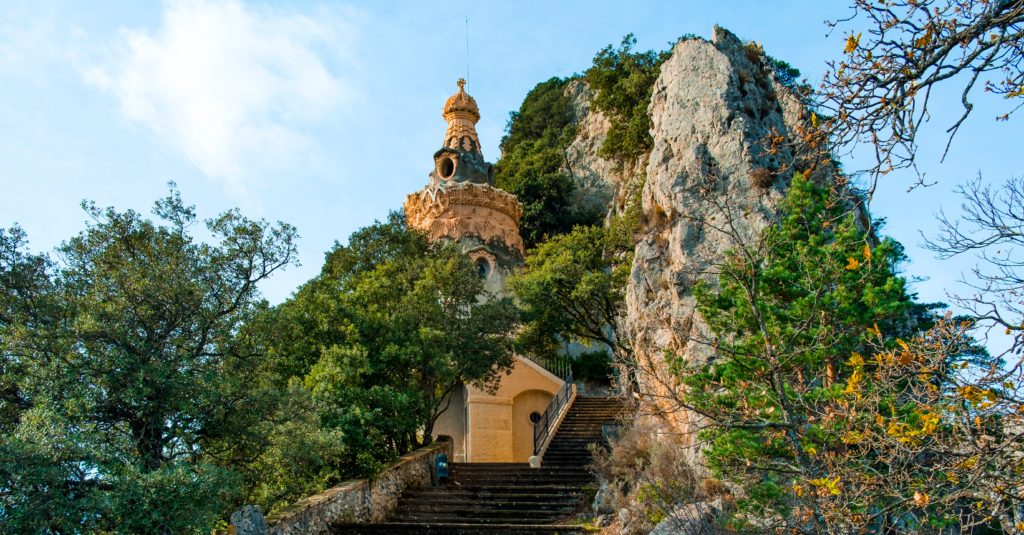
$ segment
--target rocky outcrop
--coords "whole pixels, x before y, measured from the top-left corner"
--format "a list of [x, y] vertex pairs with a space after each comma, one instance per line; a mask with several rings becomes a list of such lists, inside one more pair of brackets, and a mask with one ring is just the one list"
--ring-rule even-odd
[[[824, 180], [833, 175], [829, 158], [820, 156], [812, 141], [810, 115], [797, 92], [777, 81], [771, 62], [758, 45], [744, 43], [726, 30], [716, 27], [711, 40], [689, 39], [676, 43], [656, 82], [648, 110], [652, 121], [653, 147], [648, 158], [625, 170], [596, 155], [608, 126], [608, 120], [588, 107], [586, 85], [579, 82], [569, 88], [575, 99], [580, 133], [567, 152], [568, 166], [581, 185], [599, 190], [590, 184], [600, 181], [609, 192], [609, 209], [622, 210], [622, 192], [631, 180], [643, 183], [642, 206], [646, 221], [636, 249], [626, 299], [625, 329], [637, 358], [641, 388], [670, 398], [676, 383], [667, 371], [666, 352], [681, 356], [697, 366], [709, 359], [706, 328], [696, 312], [692, 289], [698, 279], [713, 281], [714, 266], [736, 240], [756, 236], [770, 220], [794, 170], [808, 172]], [[681, 432], [690, 430], [686, 414], [667, 403], [662, 408], [672, 412], [671, 421]]]

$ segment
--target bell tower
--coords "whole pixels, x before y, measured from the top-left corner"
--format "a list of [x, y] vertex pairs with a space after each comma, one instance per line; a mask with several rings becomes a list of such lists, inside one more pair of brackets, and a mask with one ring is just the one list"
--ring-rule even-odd
[[406, 217], [410, 226], [427, 233], [431, 240], [448, 239], [458, 243], [475, 264], [488, 290], [500, 295], [505, 293], [505, 280], [514, 268], [523, 262], [524, 248], [518, 226], [522, 209], [516, 197], [494, 186], [494, 166], [484, 160], [475, 126], [481, 117], [475, 99], [465, 92], [465, 79], [458, 79], [458, 92], [447, 99], [442, 110], [447, 126], [442, 147], [433, 154], [434, 165], [427, 185], [419, 191], [408, 196], [404, 206]]

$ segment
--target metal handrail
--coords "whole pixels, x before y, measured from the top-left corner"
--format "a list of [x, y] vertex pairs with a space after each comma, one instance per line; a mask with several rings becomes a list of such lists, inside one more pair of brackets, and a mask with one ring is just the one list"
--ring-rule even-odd
[[534, 425], [534, 443], [533, 454], [537, 455], [540, 451], [544, 443], [550, 435], [552, 422], [558, 417], [566, 406], [572, 393], [573, 377], [571, 370], [569, 370], [563, 386], [555, 395], [542, 416], [541, 420]]
[[568, 356], [561, 355], [553, 357], [541, 357], [533, 355], [521, 355], [524, 357], [537, 364], [554, 375], [564, 380], [571, 375], [571, 360]]

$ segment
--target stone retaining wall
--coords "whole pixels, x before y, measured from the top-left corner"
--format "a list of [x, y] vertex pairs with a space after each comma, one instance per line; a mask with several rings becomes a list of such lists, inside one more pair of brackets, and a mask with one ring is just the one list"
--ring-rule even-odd
[[433, 469], [437, 455], [443, 453], [451, 457], [453, 444], [449, 441], [440, 441], [403, 456], [388, 465], [374, 479], [350, 480], [312, 496], [303, 499], [283, 510], [267, 517], [263, 528], [247, 529], [249, 525], [260, 525], [244, 518], [252, 510], [241, 510], [231, 517], [237, 535], [267, 535], [328, 534], [329, 526], [338, 522], [361, 523], [382, 522], [396, 509], [399, 496], [406, 488], [432, 485]]

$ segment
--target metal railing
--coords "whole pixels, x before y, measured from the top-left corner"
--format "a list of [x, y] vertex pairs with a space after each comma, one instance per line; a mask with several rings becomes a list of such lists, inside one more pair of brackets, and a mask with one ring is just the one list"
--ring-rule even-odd
[[566, 377], [563, 387], [557, 392], [542, 416], [540, 421], [534, 424], [533, 443], [533, 454], [537, 455], [550, 435], [552, 423], [558, 418], [567, 405], [572, 393], [573, 379], [571, 370], [569, 370]]
[[571, 376], [572, 362], [570, 358], [562, 355], [544, 357], [523, 355], [526, 358], [539, 365], [559, 378], [564, 379]]

